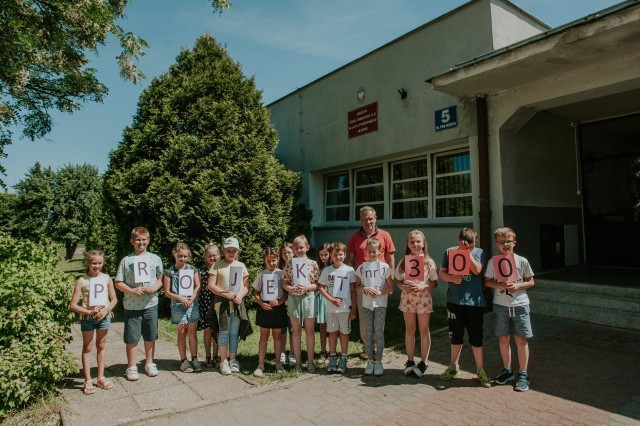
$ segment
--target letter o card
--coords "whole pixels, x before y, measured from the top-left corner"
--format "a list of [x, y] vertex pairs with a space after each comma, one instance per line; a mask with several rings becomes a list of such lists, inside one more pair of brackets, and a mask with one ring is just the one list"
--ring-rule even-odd
[[195, 284], [194, 286], [194, 269], [179, 269], [179, 289], [178, 294], [181, 296], [186, 296], [188, 297], [193, 296]]
[[332, 296], [336, 298], [344, 299], [349, 297], [350, 289], [350, 285], [348, 273], [341, 271], [334, 271], [335, 276], [333, 289]]
[[107, 281], [107, 277], [103, 276], [89, 278], [89, 306], [106, 306], [108, 302]]
[[510, 281], [514, 282], [518, 280], [519, 276], [517, 271], [515, 259], [513, 253], [508, 253], [504, 255], [495, 255], [492, 259], [496, 280], [499, 283]]
[[260, 296], [263, 301], [268, 302], [268, 301], [277, 300], [278, 292], [279, 278], [278, 274], [272, 273], [266, 273], [261, 275], [261, 291]]
[[404, 258], [404, 280], [406, 281], [419, 282], [424, 281], [424, 256], [420, 256], [406, 255]]
[[469, 250], [449, 250], [448, 257], [448, 265], [447, 272], [452, 275], [457, 276], [464, 276], [470, 274], [471, 259], [471, 255]]
[[230, 266], [229, 281], [229, 291], [234, 293], [238, 293], [242, 290], [243, 282], [243, 268], [239, 266]]
[[309, 285], [310, 281], [309, 277], [310, 275], [309, 266], [306, 258], [292, 258], [292, 272], [293, 284], [294, 286]]

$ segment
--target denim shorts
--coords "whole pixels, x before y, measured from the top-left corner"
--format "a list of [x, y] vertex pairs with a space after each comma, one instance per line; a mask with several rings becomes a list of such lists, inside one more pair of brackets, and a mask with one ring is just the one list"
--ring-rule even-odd
[[140, 310], [124, 310], [124, 332], [123, 339], [125, 344], [137, 344], [142, 336], [145, 341], [156, 341], [158, 337], [158, 305], [154, 306]]
[[184, 324], [196, 322], [200, 320], [200, 316], [199, 305], [196, 299], [187, 309], [180, 303], [171, 303], [171, 323], [176, 325], [180, 324]]
[[495, 336], [510, 336], [512, 333], [516, 336], [523, 337], [528, 339], [533, 337], [532, 329], [530, 319], [530, 306], [528, 305], [510, 307], [494, 304], [493, 309], [495, 317]]
[[91, 319], [81, 319], [80, 321], [81, 331], [86, 332], [84, 331], [105, 330], [109, 330], [111, 326], [111, 317], [107, 316], [101, 320]]

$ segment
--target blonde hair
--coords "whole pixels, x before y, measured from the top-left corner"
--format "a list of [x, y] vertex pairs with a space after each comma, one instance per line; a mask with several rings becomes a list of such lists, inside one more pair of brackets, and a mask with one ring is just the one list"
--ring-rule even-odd
[[149, 237], [150, 239], [150, 234], [147, 228], [142, 226], [140, 226], [134, 228], [131, 233], [131, 239], [135, 239], [136, 237], [145, 235]]
[[294, 238], [294, 239], [292, 242], [292, 246], [294, 246], [298, 244], [305, 244], [305, 246], [309, 246], [309, 242], [306, 236], [302, 234], [301, 234]]
[[367, 240], [366, 244], [366, 248], [375, 248], [380, 249], [381, 245], [381, 244], [380, 240], [374, 237]]
[[179, 252], [180, 250], [184, 250], [187, 251], [188, 256], [191, 257], [191, 251], [189, 247], [186, 243], [180, 242], [178, 242], [174, 247], [172, 250], [172, 253], [175, 254]]
[[92, 257], [97, 256], [101, 256], [104, 262], [104, 254], [102, 250], [93, 249], [91, 250], [85, 251], [83, 257], [83, 263], [87, 266], [87, 270], [88, 272], [89, 263]]
[[[407, 237], [407, 246], [405, 251], [405, 255], [411, 255], [412, 253], [408, 243], [412, 235], [417, 235], [421, 237], [424, 244], [423, 251], [424, 262], [425, 268], [429, 268], [428, 261], [430, 257], [428, 253], [428, 245], [426, 237], [422, 231], [418, 230], [410, 231]], [[404, 257], [398, 265], [401, 272], [404, 272]]]
[[516, 240], [516, 236], [515, 232], [512, 228], [506, 227], [502, 227], [497, 229], [496, 229], [494, 233], [494, 239], [498, 240], [496, 239], [499, 237], [507, 238], [511, 235], [513, 236], [513, 240]]

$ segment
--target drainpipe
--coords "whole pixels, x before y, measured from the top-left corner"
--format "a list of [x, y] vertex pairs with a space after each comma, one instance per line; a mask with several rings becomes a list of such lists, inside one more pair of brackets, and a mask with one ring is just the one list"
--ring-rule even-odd
[[485, 95], [478, 95], [476, 98], [476, 116], [478, 141], [479, 183], [479, 192], [480, 202], [479, 219], [480, 227], [479, 232], [480, 242], [480, 246], [488, 257], [491, 252], [491, 214], [489, 200], [489, 178], [488, 119], [486, 97]]

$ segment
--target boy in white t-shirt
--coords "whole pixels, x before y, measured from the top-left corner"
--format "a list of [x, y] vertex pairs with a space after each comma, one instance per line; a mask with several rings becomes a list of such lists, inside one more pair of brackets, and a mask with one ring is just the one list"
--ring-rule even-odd
[[488, 263], [485, 273], [484, 285], [493, 289], [494, 296], [493, 303], [493, 309], [495, 317], [495, 332], [499, 339], [499, 345], [504, 367], [502, 371], [494, 380], [497, 384], [504, 384], [515, 378], [511, 366], [511, 355], [510, 338], [512, 329], [517, 348], [520, 371], [515, 386], [516, 391], [528, 391], [530, 381], [527, 372], [529, 356], [529, 349], [527, 339], [533, 337], [530, 318], [529, 298], [525, 290], [534, 286], [533, 272], [527, 259], [514, 253], [513, 250], [516, 245], [516, 233], [510, 228], [503, 227], [497, 229], [494, 233], [494, 240], [500, 254], [493, 257]]
[[[343, 263], [346, 256], [347, 246], [340, 242], [332, 243], [331, 252], [332, 264], [323, 269], [318, 281], [319, 291], [327, 300], [327, 333], [329, 333], [329, 342], [330, 356], [328, 372], [337, 372], [343, 374], [347, 371], [348, 344], [350, 329], [350, 321], [356, 318], [357, 309], [356, 302], [355, 285], [356, 277], [353, 268]], [[341, 358], [338, 364], [336, 350], [338, 334], [340, 336], [341, 352]]]
[[[384, 372], [382, 364], [382, 358], [384, 347], [384, 330], [386, 313], [388, 302], [388, 297], [393, 291], [392, 269], [384, 262], [378, 261], [381, 243], [377, 238], [370, 238], [366, 244], [367, 261], [361, 264], [356, 271], [356, 291], [363, 291], [363, 299], [362, 303], [366, 329], [366, 336], [368, 361], [364, 371], [364, 375], [372, 375], [381, 376]], [[377, 349], [374, 349], [374, 339], [377, 344]]]

